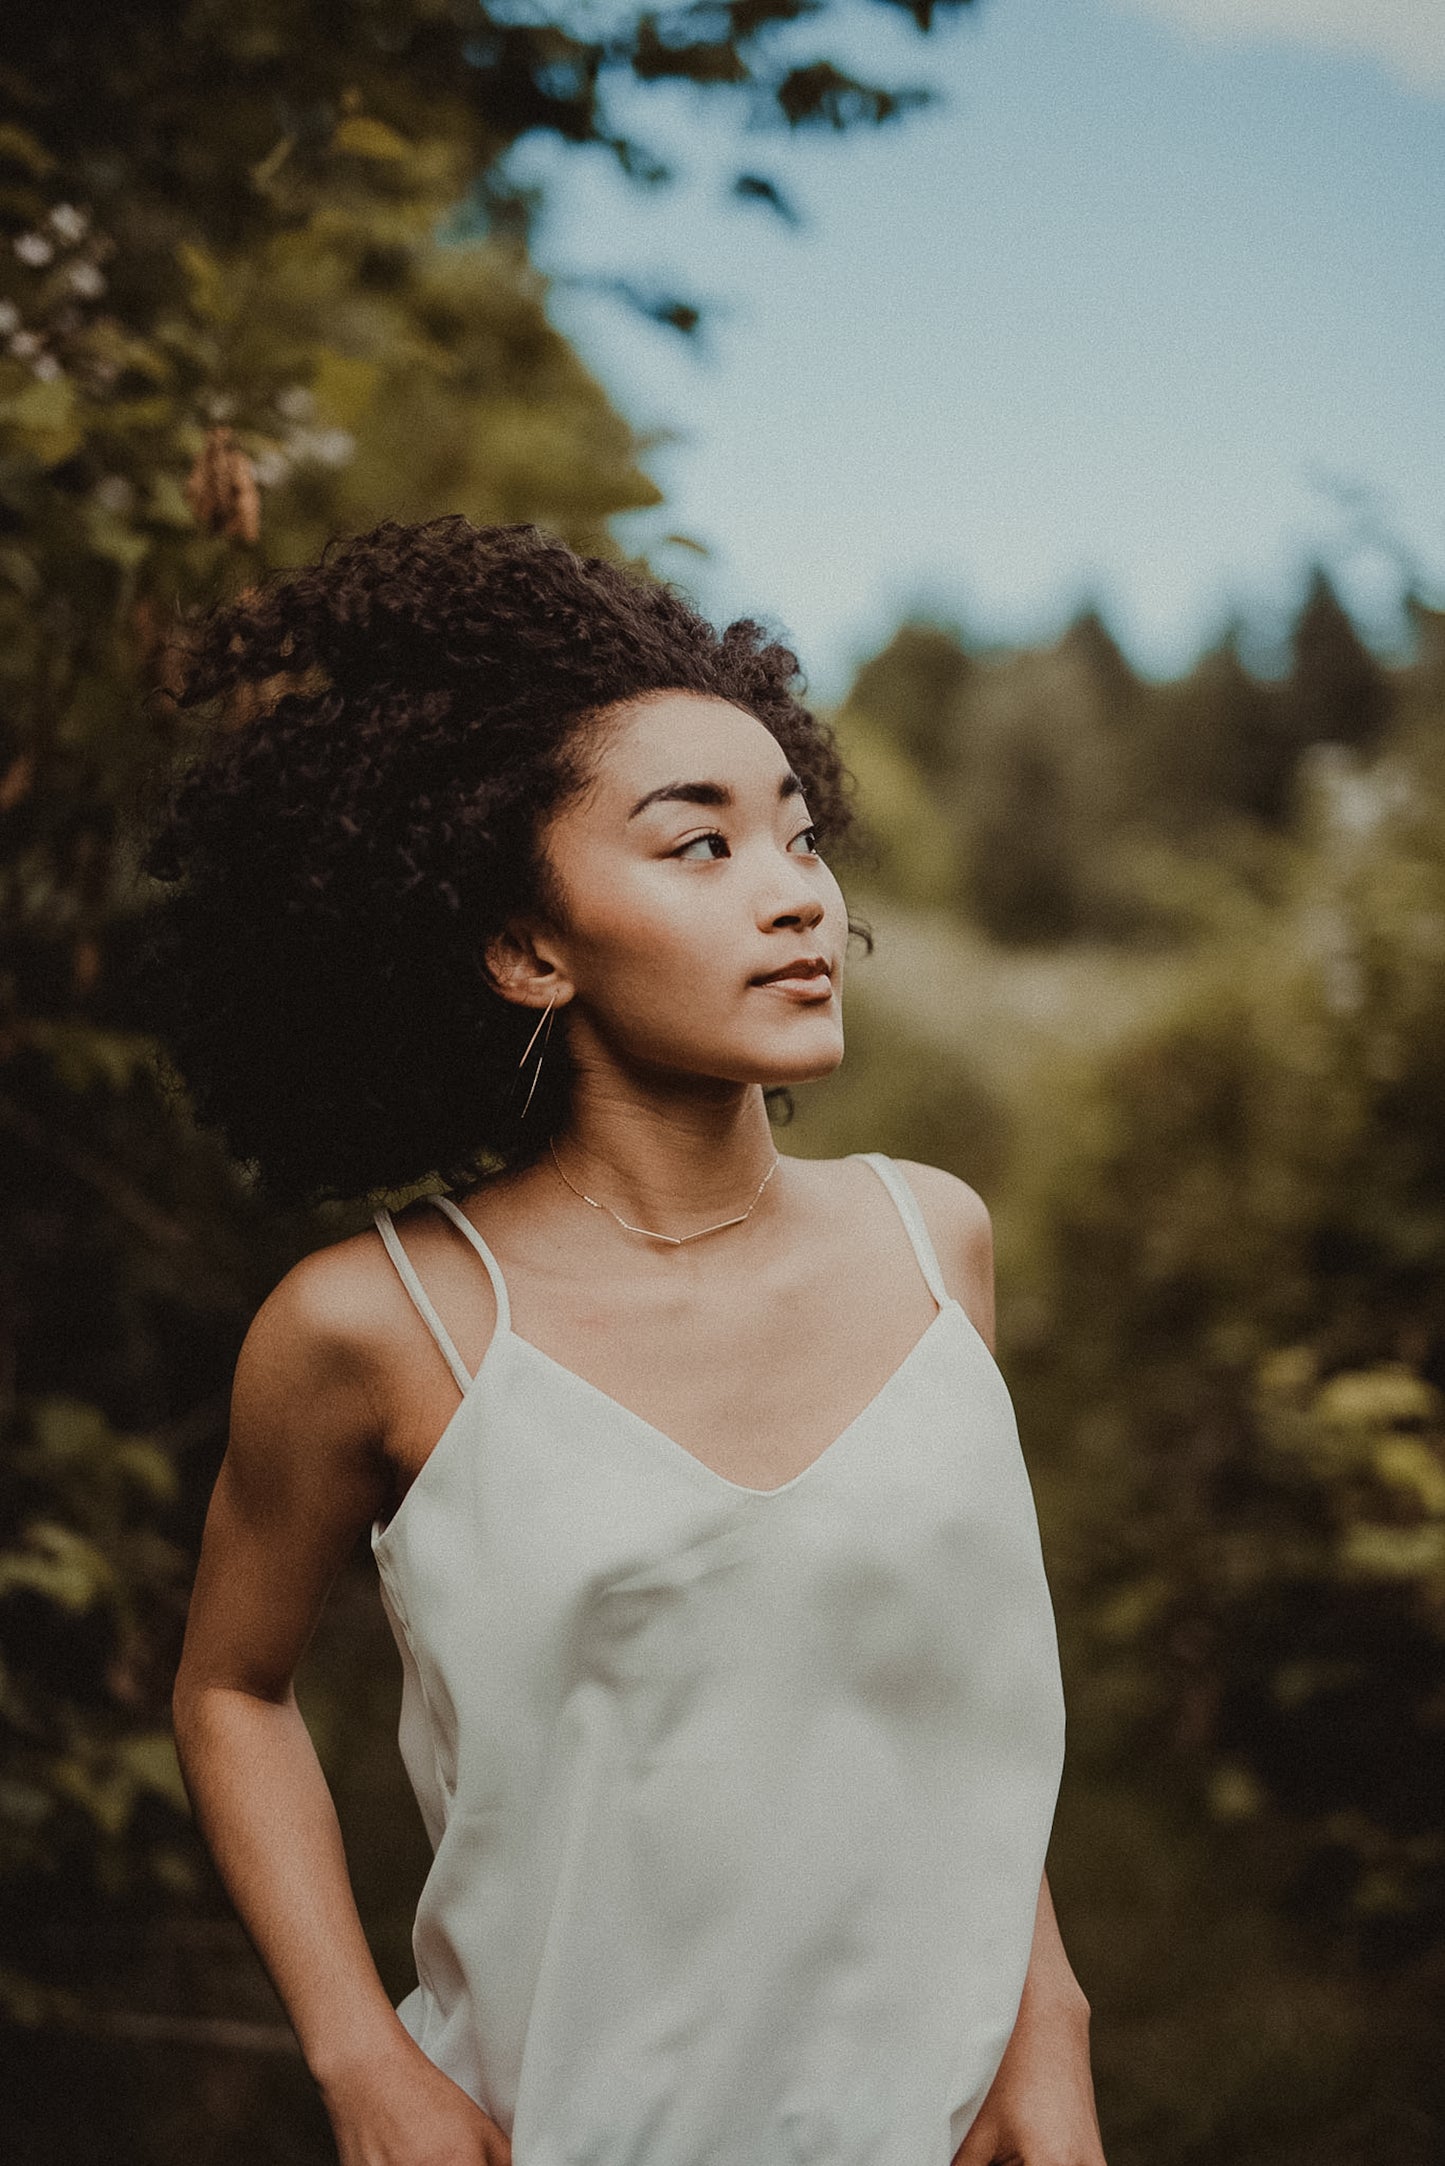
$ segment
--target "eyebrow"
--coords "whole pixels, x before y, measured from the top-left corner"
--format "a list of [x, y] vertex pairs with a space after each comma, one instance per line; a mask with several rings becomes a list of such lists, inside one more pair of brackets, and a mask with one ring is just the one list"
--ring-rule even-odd
[[[735, 801], [734, 793], [727, 785], [713, 781], [673, 781], [648, 792], [633, 804], [627, 816], [629, 821], [655, 802], [676, 802], [719, 807], [731, 807]], [[777, 802], [781, 803], [804, 792], [805, 785], [798, 775], [789, 768], [779, 783]]]

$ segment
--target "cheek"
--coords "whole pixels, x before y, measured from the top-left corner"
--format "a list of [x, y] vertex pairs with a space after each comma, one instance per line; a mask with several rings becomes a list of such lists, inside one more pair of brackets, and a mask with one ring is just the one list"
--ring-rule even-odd
[[588, 986], [642, 1011], [702, 996], [737, 973], [729, 968], [732, 948], [719, 893], [704, 893], [705, 882], [678, 877], [674, 867], [615, 863], [592, 872], [584, 889], [574, 889], [572, 949]]

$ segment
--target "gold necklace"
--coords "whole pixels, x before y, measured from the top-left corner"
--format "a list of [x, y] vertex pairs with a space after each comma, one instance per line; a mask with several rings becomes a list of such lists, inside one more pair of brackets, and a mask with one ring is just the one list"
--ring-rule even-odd
[[643, 1234], [650, 1238], [678, 1245], [700, 1238], [704, 1235], [744, 1221], [750, 1216], [781, 1158], [781, 1154], [776, 1152], [748, 1210], [734, 1218], [683, 1236], [661, 1233], [631, 1225], [609, 1206], [587, 1195], [573, 1184], [561, 1166], [555, 1150], [555, 1143], [549, 1137], [549, 1147], [555, 1165], [563, 1181], [574, 1193], [594, 1208], [606, 1210], [626, 1230]]

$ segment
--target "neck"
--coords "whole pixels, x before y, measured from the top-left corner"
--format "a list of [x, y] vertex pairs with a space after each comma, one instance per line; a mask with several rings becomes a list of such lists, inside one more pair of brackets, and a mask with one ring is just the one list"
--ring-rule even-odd
[[662, 1106], [647, 1103], [575, 1104], [568, 1124], [554, 1138], [557, 1157], [571, 1182], [636, 1226], [678, 1234], [747, 1210], [777, 1154], [760, 1086], [733, 1086], [727, 1102]]

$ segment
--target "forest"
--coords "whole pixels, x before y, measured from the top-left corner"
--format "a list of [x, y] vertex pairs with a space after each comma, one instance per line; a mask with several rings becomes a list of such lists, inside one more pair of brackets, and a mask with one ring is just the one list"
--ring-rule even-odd
[[[1096, 608], [1026, 648], [935, 618], [901, 621], [829, 715], [855, 781], [861, 840], [837, 873], [876, 945], [848, 959], [845, 1063], [779, 1115], [778, 1147], [807, 1156], [874, 1148], [950, 1168], [984, 1195], [996, 1229], [999, 1345], [1039, 1509], [1069, 1693], [1069, 1756], [1049, 1867], [1066, 1941], [1091, 2003], [1100, 2115], [1112, 2166], [1431, 2166], [1445, 2134], [1439, 2042], [1445, 1934], [1445, 607], [1412, 590], [1409, 653], [1375, 652], [1322, 564], [1307, 562], [1282, 636], [1236, 620], [1172, 679], [1140, 675]], [[565, 12], [531, 21], [409, 0], [329, 13], [326, 37], [289, 0], [88, 12], [17, 0], [0, 63], [0, 1885], [3, 2117], [25, 2166], [308, 2166], [334, 2155], [310, 2077], [194, 1830], [169, 1733], [169, 1697], [202, 1518], [226, 1438], [229, 1377], [251, 1315], [295, 1259], [368, 1223], [373, 1197], [278, 1213], [206, 1130], [129, 1008], [127, 967], [146, 920], [135, 857], [153, 787], [201, 725], [168, 702], [173, 627], [185, 613], [384, 517], [532, 521], [649, 576], [615, 538], [618, 515], [662, 501], [642, 436], [554, 325], [505, 152], [530, 129], [607, 148], [645, 189], [668, 184], [645, 144], [612, 129], [605, 83], [683, 80], [751, 115], [738, 198], [768, 206], [767, 129], [903, 126], [917, 93], [855, 80], [791, 0], [618, 14], [606, 38]], [[297, 1688], [337, 1803], [363, 1920], [394, 1999], [411, 1985], [409, 1932], [427, 1849], [395, 1746], [400, 1680], [364, 1543], [334, 1588]], [[698, 297], [648, 290], [628, 301], [686, 338]], [[912, 0], [925, 57], [930, 0]]]

